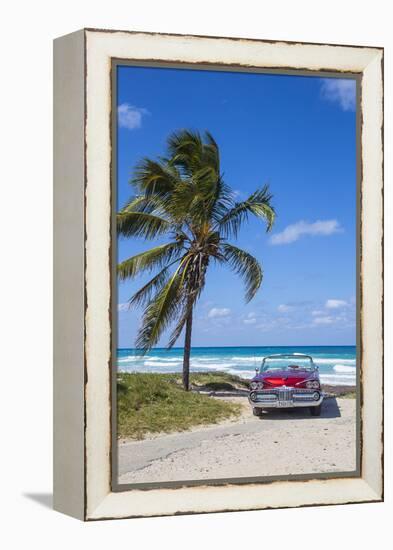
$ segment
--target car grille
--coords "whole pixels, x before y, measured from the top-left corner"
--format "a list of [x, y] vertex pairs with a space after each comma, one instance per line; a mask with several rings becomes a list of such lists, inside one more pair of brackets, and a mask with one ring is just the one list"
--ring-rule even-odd
[[303, 401], [308, 401], [313, 402], [314, 400], [313, 393], [314, 395], [315, 390], [310, 390], [306, 391], [298, 389], [295, 393], [294, 391], [293, 398], [294, 400]]
[[281, 401], [291, 401], [292, 399], [292, 393], [293, 393], [292, 389], [285, 388], [283, 389], [280, 388], [278, 391], [278, 399]]
[[294, 388], [280, 387], [282, 388], [263, 389], [265, 390], [253, 392], [257, 394], [257, 398], [253, 401], [258, 402], [263, 402], [268, 403], [280, 401], [278, 402], [313, 402], [314, 400], [313, 393], [314, 395], [315, 390], [304, 389], [300, 388]]

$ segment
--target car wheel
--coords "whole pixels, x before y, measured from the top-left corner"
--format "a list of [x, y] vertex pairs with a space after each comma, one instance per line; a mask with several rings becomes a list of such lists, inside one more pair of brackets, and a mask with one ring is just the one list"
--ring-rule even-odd
[[261, 417], [263, 413], [262, 409], [258, 408], [253, 408], [253, 412], [254, 416]]
[[321, 416], [322, 404], [319, 405], [314, 407], [310, 407], [310, 412], [312, 416]]

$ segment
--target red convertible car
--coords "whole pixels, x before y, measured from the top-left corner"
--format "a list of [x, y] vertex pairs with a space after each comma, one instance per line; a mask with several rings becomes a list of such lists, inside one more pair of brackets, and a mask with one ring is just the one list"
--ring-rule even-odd
[[300, 354], [281, 354], [264, 357], [261, 367], [256, 369], [256, 375], [250, 382], [249, 402], [253, 409], [254, 415], [261, 416], [264, 409], [279, 408], [308, 407], [312, 416], [320, 416], [324, 395], [321, 389], [318, 368], [314, 363], [311, 356]]

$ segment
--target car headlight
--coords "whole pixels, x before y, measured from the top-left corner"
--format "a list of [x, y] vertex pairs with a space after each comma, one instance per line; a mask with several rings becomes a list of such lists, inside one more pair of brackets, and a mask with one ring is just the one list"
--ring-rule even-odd
[[256, 382], [251, 382], [250, 386], [251, 390], [256, 390], [258, 386], [258, 383]]
[[263, 382], [258, 382], [257, 384], [257, 388], [258, 390], [262, 390], [264, 386]]
[[311, 380], [306, 382], [306, 387], [309, 389], [319, 389], [320, 386], [318, 381], [316, 380]]

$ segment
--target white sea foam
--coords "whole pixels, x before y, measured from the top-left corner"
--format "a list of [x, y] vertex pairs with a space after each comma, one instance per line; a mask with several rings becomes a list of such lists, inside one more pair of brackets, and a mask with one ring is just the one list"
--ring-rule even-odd
[[172, 367], [176, 365], [181, 365], [182, 363], [183, 362], [179, 359], [176, 363], [174, 362], [160, 361], [144, 361], [143, 365], [145, 366], [154, 367]]
[[118, 363], [129, 362], [134, 362], [140, 360], [140, 358], [139, 357], [131, 356], [126, 356], [128, 357], [119, 358], [117, 359]]
[[210, 357], [199, 357], [198, 356], [197, 361], [202, 362], [206, 362], [217, 361], [217, 357], [212, 356]]
[[356, 359], [333, 358], [314, 358], [314, 362], [317, 364], [325, 364], [329, 365], [330, 364], [334, 365], [339, 363], [340, 364], [356, 365]]
[[[131, 356], [122, 357], [117, 359], [118, 364], [119, 363], [128, 362], [141, 362], [147, 359], [148, 360], [154, 361], [162, 359], [160, 357], [145, 355], [146, 356], [138, 355], [129, 355]], [[167, 359], [170, 360], [174, 360], [172, 359]]]
[[338, 375], [331, 375], [327, 374], [327, 375], [322, 374], [320, 377], [322, 384], [337, 385], [355, 386], [356, 384], [356, 379], [354, 376]]
[[237, 357], [235, 356], [231, 358], [232, 361], [241, 362], [252, 362], [257, 361], [257, 362], [261, 361], [266, 357], [264, 356], [256, 356], [250, 355], [250, 356], [243, 357], [245, 356], [239, 357]]
[[337, 372], [347, 373], [351, 373], [355, 374], [356, 372], [356, 367], [346, 365], [336, 364], [333, 368], [334, 371]]
[[191, 367], [194, 368], [198, 368], [208, 370], [210, 369], [215, 370], [224, 370], [230, 368], [228, 367], [233, 367], [233, 363], [215, 363], [203, 364], [199, 364], [198, 360], [191, 360]]
[[166, 357], [151, 357], [147, 356], [146, 359], [152, 362], [155, 362], [176, 363], [183, 360], [183, 358], [181, 357], [170, 358]]

